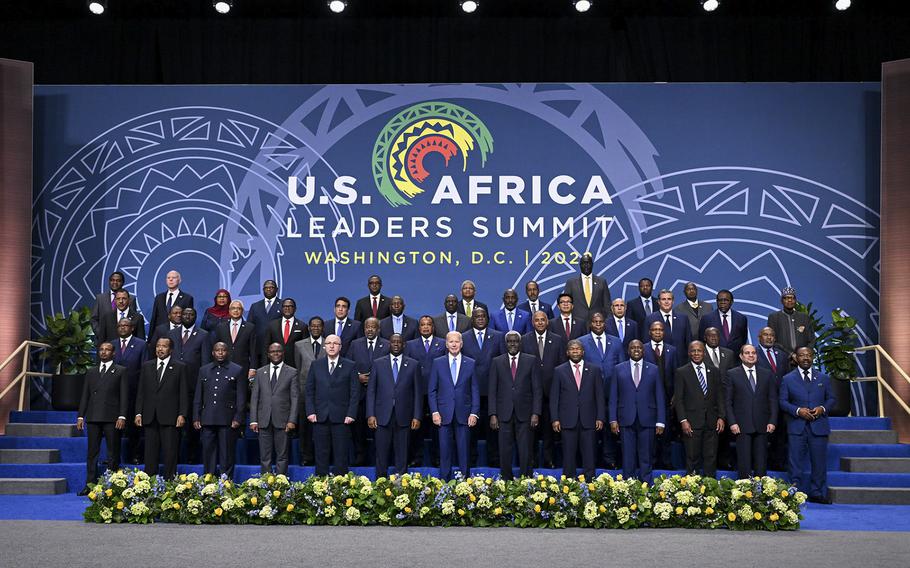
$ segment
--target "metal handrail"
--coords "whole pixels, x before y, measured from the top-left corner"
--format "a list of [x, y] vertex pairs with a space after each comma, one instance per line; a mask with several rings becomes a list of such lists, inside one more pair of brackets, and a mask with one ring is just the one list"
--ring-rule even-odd
[[50, 373], [39, 372], [30, 370], [30, 348], [38, 348], [45, 349], [51, 347], [46, 344], [29, 340], [25, 340], [0, 364], [0, 373], [14, 360], [17, 355], [22, 354], [22, 370], [0, 393], [0, 400], [10, 392], [17, 383], [20, 385], [18, 411], [24, 410], [25, 394], [27, 383], [25, 379], [32, 377], [52, 377]]
[[892, 387], [881, 375], [881, 362], [883, 356], [904, 380], [910, 383], [910, 377], [904, 370], [881, 345], [875, 344], [856, 348], [853, 352], [859, 352], [874, 351], [876, 372], [875, 376], [865, 377], [858, 377], [850, 380], [857, 382], [863, 382], [876, 381], [878, 392], [879, 417], [885, 417], [883, 390], [887, 390], [889, 394], [893, 397], [906, 413], [910, 417], [910, 407]]

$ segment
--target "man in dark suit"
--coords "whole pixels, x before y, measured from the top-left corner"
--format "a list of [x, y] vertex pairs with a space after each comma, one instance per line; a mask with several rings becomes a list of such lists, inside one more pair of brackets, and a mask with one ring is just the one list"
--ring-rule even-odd
[[717, 310], [702, 316], [699, 326], [699, 337], [703, 337], [705, 330], [709, 327], [715, 327], [721, 331], [720, 346], [725, 347], [737, 354], [742, 345], [747, 342], [749, 333], [748, 326], [748, 319], [744, 314], [732, 309], [733, 295], [729, 290], [720, 290], [716, 296], [716, 302]]
[[487, 466], [491, 467], [499, 463], [498, 450], [498, 437], [488, 430], [488, 403], [489, 375], [493, 359], [501, 354], [504, 349], [503, 340], [504, 334], [489, 327], [488, 312], [480, 306], [474, 308], [471, 318], [473, 327], [462, 335], [463, 344], [462, 349], [465, 356], [473, 360], [474, 364], [474, 377], [477, 382], [480, 395], [480, 408], [478, 426], [471, 430], [471, 464], [477, 464], [477, 441], [481, 439], [485, 440]]
[[740, 361], [738, 357], [734, 352], [727, 348], [720, 346], [720, 330], [713, 327], [709, 327], [704, 330], [704, 339], [706, 350], [705, 363], [715, 368], [720, 372], [720, 376], [724, 377], [728, 369], [737, 365]]
[[642, 336], [643, 342], [647, 342], [648, 327], [645, 324], [645, 320], [653, 311], [657, 309], [657, 299], [652, 296], [653, 288], [653, 281], [649, 278], [641, 278], [638, 284], [639, 295], [634, 298], [627, 300], [626, 304], [627, 308], [627, 316], [636, 322]]
[[807, 347], [814, 348], [816, 338], [813, 326], [808, 314], [796, 310], [797, 302], [795, 288], [787, 287], [781, 291], [781, 299], [782, 309], [768, 315], [767, 325], [773, 329], [777, 339], [776, 346], [786, 352], [791, 362], [791, 368], [795, 368], [797, 364], [795, 352], [801, 347]]
[[377, 358], [373, 365], [374, 372], [368, 385], [366, 404], [367, 421], [369, 428], [375, 430], [376, 460], [376, 477], [384, 477], [388, 475], [389, 451], [394, 448], [394, 463], [398, 474], [407, 473], [409, 440], [412, 432], [416, 432], [420, 427], [420, 421], [423, 415], [423, 403], [419, 385], [420, 377], [420, 365], [417, 360], [404, 355], [405, 342], [400, 334], [393, 334], [389, 341], [389, 355]]
[[623, 452], [622, 465], [625, 478], [635, 478], [649, 483], [653, 481], [652, 468], [652, 457], [656, 434], [662, 434], [666, 424], [666, 404], [663, 385], [656, 365], [643, 361], [644, 347], [641, 341], [633, 340], [630, 344], [628, 352], [630, 361], [618, 364], [615, 369], [615, 378], [610, 387], [609, 406], [610, 428], [615, 435], [621, 435]]
[[644, 360], [655, 365], [663, 385], [666, 406], [665, 413], [668, 421], [663, 433], [656, 436], [652, 464], [655, 468], [664, 469], [672, 469], [672, 443], [679, 440], [679, 430], [675, 422], [672, 402], [675, 385], [675, 371], [683, 361], [679, 359], [679, 352], [675, 347], [664, 342], [664, 332], [665, 324], [661, 321], [653, 321], [649, 327], [649, 339], [644, 346]]
[[354, 363], [350, 360], [340, 356], [342, 345], [341, 337], [331, 334], [326, 337], [324, 344], [326, 356], [313, 362], [310, 368], [306, 384], [306, 397], [307, 419], [312, 424], [315, 452], [316, 476], [329, 475], [331, 465], [334, 460], [336, 476], [348, 473], [350, 434], [350, 426], [355, 421], [360, 388]]
[[390, 315], [380, 320], [380, 336], [386, 339], [390, 339], [393, 334], [400, 334], [405, 344], [418, 336], [418, 324], [417, 320], [404, 314], [405, 307], [405, 303], [402, 297], [397, 295], [392, 297], [389, 303], [389, 307]]
[[[101, 335], [100, 330], [101, 322], [109, 315], [114, 314], [116, 309], [115, 298], [116, 291], [123, 289], [125, 278], [123, 273], [119, 271], [113, 271], [109, 277], [109, 291], [101, 293], [97, 295], [91, 311], [91, 323], [94, 334], [96, 338], [96, 343], [101, 343], [97, 338]], [[135, 311], [136, 303], [134, 298], [130, 298], [130, 305]], [[143, 328], [142, 332], [144, 337], [145, 331]], [[116, 322], [120, 318], [115, 318]]]
[[[206, 331], [196, 326], [197, 315], [195, 308], [187, 308], [182, 311], [182, 326], [169, 332], [168, 336], [172, 339], [174, 347], [173, 358], [186, 366], [186, 375], [188, 394], [188, 399], [193, 402], [200, 368], [211, 361], [211, 345]], [[190, 422], [184, 427], [186, 458], [185, 463], [194, 464], [199, 463], [200, 432]]]
[[246, 404], [246, 378], [240, 366], [229, 361], [227, 345], [219, 341], [212, 348], [212, 362], [206, 364], [200, 369], [193, 402], [193, 427], [201, 433], [204, 472], [216, 475], [224, 473], [229, 479], [233, 478], [234, 471], [236, 442], [240, 427], [244, 425], [244, 411]]
[[518, 300], [517, 292], [513, 289], [507, 289], [503, 295], [503, 301], [504, 307], [493, 314], [491, 325], [495, 329], [504, 334], [510, 331], [516, 331], [520, 335], [526, 333], [531, 330], [531, 317], [529, 312], [517, 308]]
[[440, 477], [446, 481], [452, 478], [452, 452], [456, 450], [458, 467], [464, 477], [469, 477], [470, 431], [477, 423], [480, 411], [480, 393], [473, 360], [462, 354], [462, 334], [454, 330], [446, 335], [447, 355], [435, 359], [432, 364], [428, 390], [428, 401], [433, 423], [439, 430]]
[[[801, 490], [807, 492], [810, 502], [829, 504], [827, 481], [827, 449], [830, 430], [827, 409], [836, 403], [829, 376], [813, 369], [814, 349], [802, 346], [796, 352], [798, 367], [783, 377], [779, 394], [780, 408], [786, 416], [788, 435], [790, 480]], [[804, 474], [807, 457], [811, 467], [810, 481], [805, 480]]]
[[700, 464], [705, 476], [712, 477], [716, 476], [716, 457], [718, 436], [725, 428], [725, 398], [722, 381], [717, 370], [704, 364], [704, 344], [699, 341], [692, 341], [689, 346], [688, 355], [691, 362], [677, 369], [675, 375], [674, 401], [676, 416], [681, 426], [686, 453], [686, 469], [688, 473], [696, 473]]
[[505, 335], [506, 353], [495, 358], [492, 363], [488, 389], [490, 431], [498, 431], [500, 466], [501, 479], [513, 480], [512, 461], [513, 445], [517, 446], [520, 476], [530, 476], [532, 472], [532, 456], [534, 448], [534, 430], [538, 427], [543, 398], [538, 366], [534, 356], [521, 352], [522, 337], [518, 332], [510, 331]]
[[767, 474], [767, 448], [768, 436], [774, 432], [776, 425], [779, 405], [777, 388], [774, 379], [769, 371], [756, 365], [757, 353], [754, 346], [747, 344], [741, 348], [740, 357], [742, 365], [731, 368], [724, 379], [726, 413], [730, 432], [735, 436], [738, 473], [739, 479], [747, 479], [753, 475], [761, 477]]
[[432, 463], [438, 464], [438, 429], [431, 422], [428, 402], [426, 398], [433, 360], [446, 354], [445, 340], [435, 336], [434, 319], [427, 315], [423, 315], [418, 322], [418, 337], [408, 342], [406, 346], [406, 355], [418, 361], [420, 366], [420, 375], [419, 386], [424, 406], [422, 425], [421, 430], [413, 433], [410, 445], [409, 465], [414, 466], [419, 466], [423, 464], [423, 442], [427, 439], [431, 440], [430, 451]]
[[359, 299], [355, 306], [355, 310], [354, 319], [361, 322], [365, 322], [367, 318], [373, 317], [378, 320], [382, 320], [390, 315], [390, 299], [381, 293], [382, 285], [382, 279], [377, 275], [371, 275], [368, 279], [368, 286], [369, 294]]
[[599, 366], [584, 362], [584, 348], [579, 340], [570, 340], [567, 349], [568, 361], [555, 369], [550, 395], [550, 410], [553, 421], [551, 426], [555, 432], [561, 433], [563, 454], [563, 473], [568, 478], [573, 478], [577, 475], [576, 462], [576, 452], [581, 451], [583, 472], [587, 480], [594, 479], [596, 463], [595, 452], [597, 432], [603, 429], [606, 413], [603, 377]]
[[539, 287], [536, 281], [532, 280], [526, 283], [525, 291], [528, 299], [518, 305], [518, 308], [527, 312], [532, 315], [538, 311], [543, 311], [547, 316], [548, 320], [554, 318], [554, 313], [551, 304], [545, 302], [539, 299]]
[[233, 300], [229, 306], [229, 312], [230, 318], [216, 327], [212, 342], [223, 342], [228, 346], [229, 360], [241, 366], [245, 375], [251, 380], [255, 375], [258, 362], [260, 360], [258, 339], [254, 324], [243, 319], [244, 306], [241, 300]]
[[366, 462], [369, 443], [368, 437], [370, 433], [366, 420], [367, 416], [365, 403], [368, 386], [372, 376], [373, 364], [374, 359], [386, 356], [390, 351], [389, 342], [379, 336], [379, 319], [369, 316], [364, 324], [364, 336], [353, 341], [350, 346], [347, 357], [354, 362], [360, 385], [358, 400], [358, 411], [351, 429], [355, 453], [354, 466], [362, 466]]
[[[788, 374], [790, 367], [790, 361], [787, 353], [776, 346], [776, 336], [774, 330], [770, 327], [763, 327], [759, 333], [759, 342], [756, 366], [770, 371], [778, 393], [784, 375]], [[773, 433], [769, 435], [768, 468], [775, 471], [785, 471], [788, 463], [787, 455], [787, 432], [785, 420], [779, 420]]]
[[362, 329], [361, 322], [357, 320], [353, 320], [349, 318], [350, 301], [347, 297], [341, 296], [336, 299], [334, 305], [334, 316], [325, 320], [326, 334], [336, 334], [342, 341], [342, 346], [340, 354], [341, 357], [347, 357], [347, 352], [352, 341], [362, 336]]
[[[270, 345], [272, 341], [268, 341], [266, 336], [271, 322], [281, 319], [282, 315], [281, 307], [282, 302], [278, 295], [279, 289], [277, 283], [273, 280], [266, 280], [263, 284], [263, 298], [251, 304], [247, 316], [247, 320], [253, 324], [257, 332], [257, 341], [260, 346], [265, 346]], [[262, 365], [267, 365], [267, 357], [265, 353], [262, 354]], [[284, 359], [289, 362], [292, 359]]]
[[103, 310], [96, 334], [96, 343], [100, 345], [103, 341], [114, 342], [118, 339], [117, 327], [119, 320], [126, 318], [132, 322], [134, 331], [139, 339], [145, 339], [145, 319], [136, 309], [135, 302], [127, 290], [121, 289], [115, 293], [115, 309]]
[[312, 465], [314, 461], [314, 455], [312, 431], [311, 423], [306, 419], [307, 414], [305, 406], [306, 380], [309, 374], [309, 369], [314, 361], [325, 357], [324, 340], [323, 336], [324, 326], [322, 318], [314, 315], [309, 321], [309, 337], [298, 341], [295, 345], [295, 366], [298, 372], [299, 407], [298, 431], [300, 450], [300, 465]]
[[110, 342], [102, 342], [98, 348], [99, 365], [89, 368], [86, 373], [82, 395], [78, 411], [76, 426], [79, 431], [86, 429], [88, 438], [86, 468], [86, 485], [79, 495], [88, 495], [88, 485], [98, 480], [97, 461], [100, 450], [102, 435], [105, 439], [107, 446], [107, 469], [113, 471], [119, 470], [120, 450], [120, 434], [125, 426], [128, 409], [128, 396], [129, 392], [126, 369], [113, 363], [114, 347]]
[[617, 337], [621, 340], [624, 352], [628, 353], [628, 347], [632, 340], [641, 338], [637, 322], [627, 316], [626, 311], [626, 302], [621, 298], [615, 298], [611, 304], [611, 314], [605, 314], [606, 320], [606, 326], [605, 330], [607, 334]]
[[436, 336], [440, 338], [445, 338], [447, 333], [452, 330], [462, 332], [467, 331], [471, 325], [471, 318], [458, 311], [459, 307], [459, 302], [456, 296], [450, 294], [445, 297], [444, 304], [444, 312], [433, 318], [434, 328]]
[[573, 314], [574, 304], [573, 297], [568, 292], [562, 292], [557, 299], [558, 314], [549, 321], [549, 330], [555, 334], [562, 336], [566, 342], [572, 339], [577, 339], [587, 332], [587, 324], [586, 320], [576, 318]]
[[179, 440], [179, 429], [184, 427], [189, 410], [188, 392], [184, 365], [172, 359], [173, 341], [168, 337], [157, 340], [155, 359], [145, 362], [142, 367], [135, 408], [136, 412], [135, 421], [136, 426], [144, 428], [145, 440], [145, 472], [152, 476], [158, 474], [159, 456], [159, 448], [163, 454], [164, 474], [165, 479], [172, 479], [176, 474]]
[[[586, 362], [599, 366], [603, 375], [605, 396], [609, 394], [615, 368], [624, 358], [621, 343], [618, 337], [608, 335], [604, 333], [605, 327], [604, 316], [599, 312], [593, 312], [590, 316], [589, 326], [590, 332], [579, 338], [584, 350]], [[615, 469], [619, 461], [620, 450], [617, 436], [609, 429], [605, 428], [601, 435], [601, 458], [607, 469]]]
[[690, 324], [690, 329], [692, 338], [701, 340], [702, 338], [698, 336], [699, 325], [701, 316], [711, 312], [714, 308], [708, 303], [698, 299], [698, 288], [694, 282], [687, 282], [684, 288], [684, 292], [685, 298], [673, 308], [674, 312], [686, 316]]
[[194, 307], [194, 301], [193, 296], [180, 290], [181, 276], [179, 272], [172, 270], [167, 273], [166, 278], [166, 291], [159, 293], [154, 299], [152, 311], [149, 321], [149, 329], [150, 333], [160, 325], [166, 322], [173, 306], [188, 307]]
[[[124, 367], [126, 371], [128, 386], [128, 417], [135, 417], [135, 401], [137, 396], [141, 366], [147, 359], [146, 341], [133, 336], [133, 323], [128, 319], [123, 319], [118, 322], [118, 338], [115, 343], [114, 363]], [[126, 462], [138, 466], [141, 453], [141, 443], [142, 433], [133, 420], [127, 420], [126, 431], [127, 441]]]
[[668, 290], [661, 290], [658, 295], [658, 309], [651, 313], [645, 320], [645, 325], [648, 326], [655, 321], [662, 321], [664, 324], [664, 336], [665, 342], [679, 349], [684, 349], [692, 340], [690, 324], [687, 318], [673, 311], [674, 294]]
[[250, 429], [259, 435], [259, 446], [261, 474], [270, 473], [274, 451], [277, 474], [287, 474], [289, 459], [289, 435], [296, 427], [299, 391], [298, 390], [297, 371], [283, 362], [284, 347], [278, 343], [273, 343], [268, 346], [267, 352], [270, 364], [257, 369], [257, 379], [253, 386], [250, 407]]
[[[552, 422], [549, 405], [549, 395], [552, 384], [555, 368], [567, 360], [565, 340], [562, 336], [550, 332], [548, 328], [549, 322], [545, 312], [539, 311], [532, 316], [533, 331], [522, 337], [522, 351], [535, 357], [542, 388], [542, 415], [540, 420], [544, 426], [538, 429], [543, 446], [543, 467], [554, 469], [555, 441], [556, 434], [551, 427]], [[536, 460], [536, 454], [531, 456]]]
[[[296, 311], [296, 301], [291, 298], [285, 298], [281, 303], [281, 318], [268, 322], [263, 345], [269, 345], [273, 343], [280, 343], [284, 349], [284, 355], [283, 360], [287, 362], [295, 361], [295, 345], [299, 341], [309, 337], [309, 330], [307, 324], [295, 317]], [[267, 364], [267, 357], [263, 357], [262, 365]]]
[[470, 280], [466, 280], [462, 283], [461, 290], [461, 300], [457, 302], [457, 312], [464, 315], [470, 319], [475, 308], [483, 308], [489, 314], [489, 307], [484, 303], [476, 300], [476, 286], [474, 282]]
[[180, 329], [182, 325], [182, 307], [177, 305], [173, 305], [168, 314], [168, 319], [159, 324], [157, 327], [149, 329], [149, 336], [147, 344], [150, 359], [155, 355], [155, 348], [158, 339], [170, 336], [171, 331]]
[[602, 277], [593, 274], [593, 255], [585, 254], [580, 257], [579, 262], [580, 275], [569, 279], [566, 283], [563, 291], [571, 295], [573, 299], [573, 315], [580, 320], [587, 320], [592, 313], [597, 312], [604, 313], [608, 311], [611, 303], [611, 296], [608, 284]]

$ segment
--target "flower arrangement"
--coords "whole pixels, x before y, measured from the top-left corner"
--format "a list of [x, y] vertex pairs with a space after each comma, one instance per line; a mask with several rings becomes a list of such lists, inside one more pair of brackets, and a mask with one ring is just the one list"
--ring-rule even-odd
[[92, 488], [84, 517], [87, 522], [110, 523], [146, 523], [155, 521], [191, 524], [261, 524], [443, 526], [568, 528], [572, 527], [611, 528], [664, 527], [691, 528], [727, 528], [735, 530], [798, 530], [806, 496], [784, 481], [767, 477], [738, 480], [676, 475], [658, 477], [653, 485], [604, 473], [591, 480], [540, 475], [509, 481], [479, 476], [445, 481], [415, 473], [393, 475], [375, 480], [356, 475], [312, 477], [302, 482], [291, 482], [285, 475], [254, 476], [239, 484], [223, 476], [183, 474], [168, 482], [138, 470], [106, 472]]

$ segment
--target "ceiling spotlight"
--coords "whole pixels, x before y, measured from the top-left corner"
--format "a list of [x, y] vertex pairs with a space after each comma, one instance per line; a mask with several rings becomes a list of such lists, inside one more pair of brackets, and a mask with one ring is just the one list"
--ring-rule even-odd
[[345, 0], [329, 0], [328, 5], [329, 9], [334, 13], [342, 13], [346, 9], [347, 3]]
[[216, 12], [220, 14], [225, 14], [229, 13], [232, 8], [233, 0], [213, 0], [212, 5]]
[[718, 0], [702, 0], [702, 6], [705, 11], [711, 12], [715, 10], [719, 7], [720, 1]]
[[851, 0], [835, 0], [834, 4], [836, 9], [842, 11], [846, 10], [851, 7]]
[[460, 2], [461, 9], [466, 13], [472, 13], [476, 11], [479, 5], [479, 2], [475, 0], [464, 0]]
[[91, 0], [87, 2], [87, 6], [90, 12], [95, 15], [100, 15], [104, 13], [106, 9], [106, 0]]
[[573, 4], [576, 10], [581, 13], [587, 12], [591, 8], [592, 4], [591, 0], [574, 0]]

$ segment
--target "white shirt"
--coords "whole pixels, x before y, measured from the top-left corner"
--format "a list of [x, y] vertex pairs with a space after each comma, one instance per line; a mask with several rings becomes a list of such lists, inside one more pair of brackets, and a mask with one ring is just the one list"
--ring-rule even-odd
[[162, 362], [164, 363], [164, 366], [166, 369], [169, 363], [170, 357], [169, 355], [167, 358], [163, 359], [158, 359], [156, 363], [156, 373]]
[[184, 326], [183, 325], [183, 329], [181, 331], [181, 337], [184, 333], [185, 332], [189, 332], [191, 335], [195, 326], [188, 327]]
[[269, 380], [271, 380], [272, 373], [276, 371], [280, 377], [281, 370], [282, 372], [283, 362], [279, 363], [277, 366], [269, 361], [268, 381]]
[[294, 317], [291, 318], [282, 318], [283, 322], [282, 323], [282, 334], [285, 325], [285, 321], [290, 323], [290, 327], [293, 328]]
[[328, 364], [328, 368], [330, 369], [337, 368], [338, 362], [339, 362], [340, 356], [333, 359], [327, 357]]
[[661, 355], [663, 355], [663, 342], [657, 343], [656, 343], [652, 341], [652, 349], [656, 352], [658, 347], [660, 347], [661, 351]]

